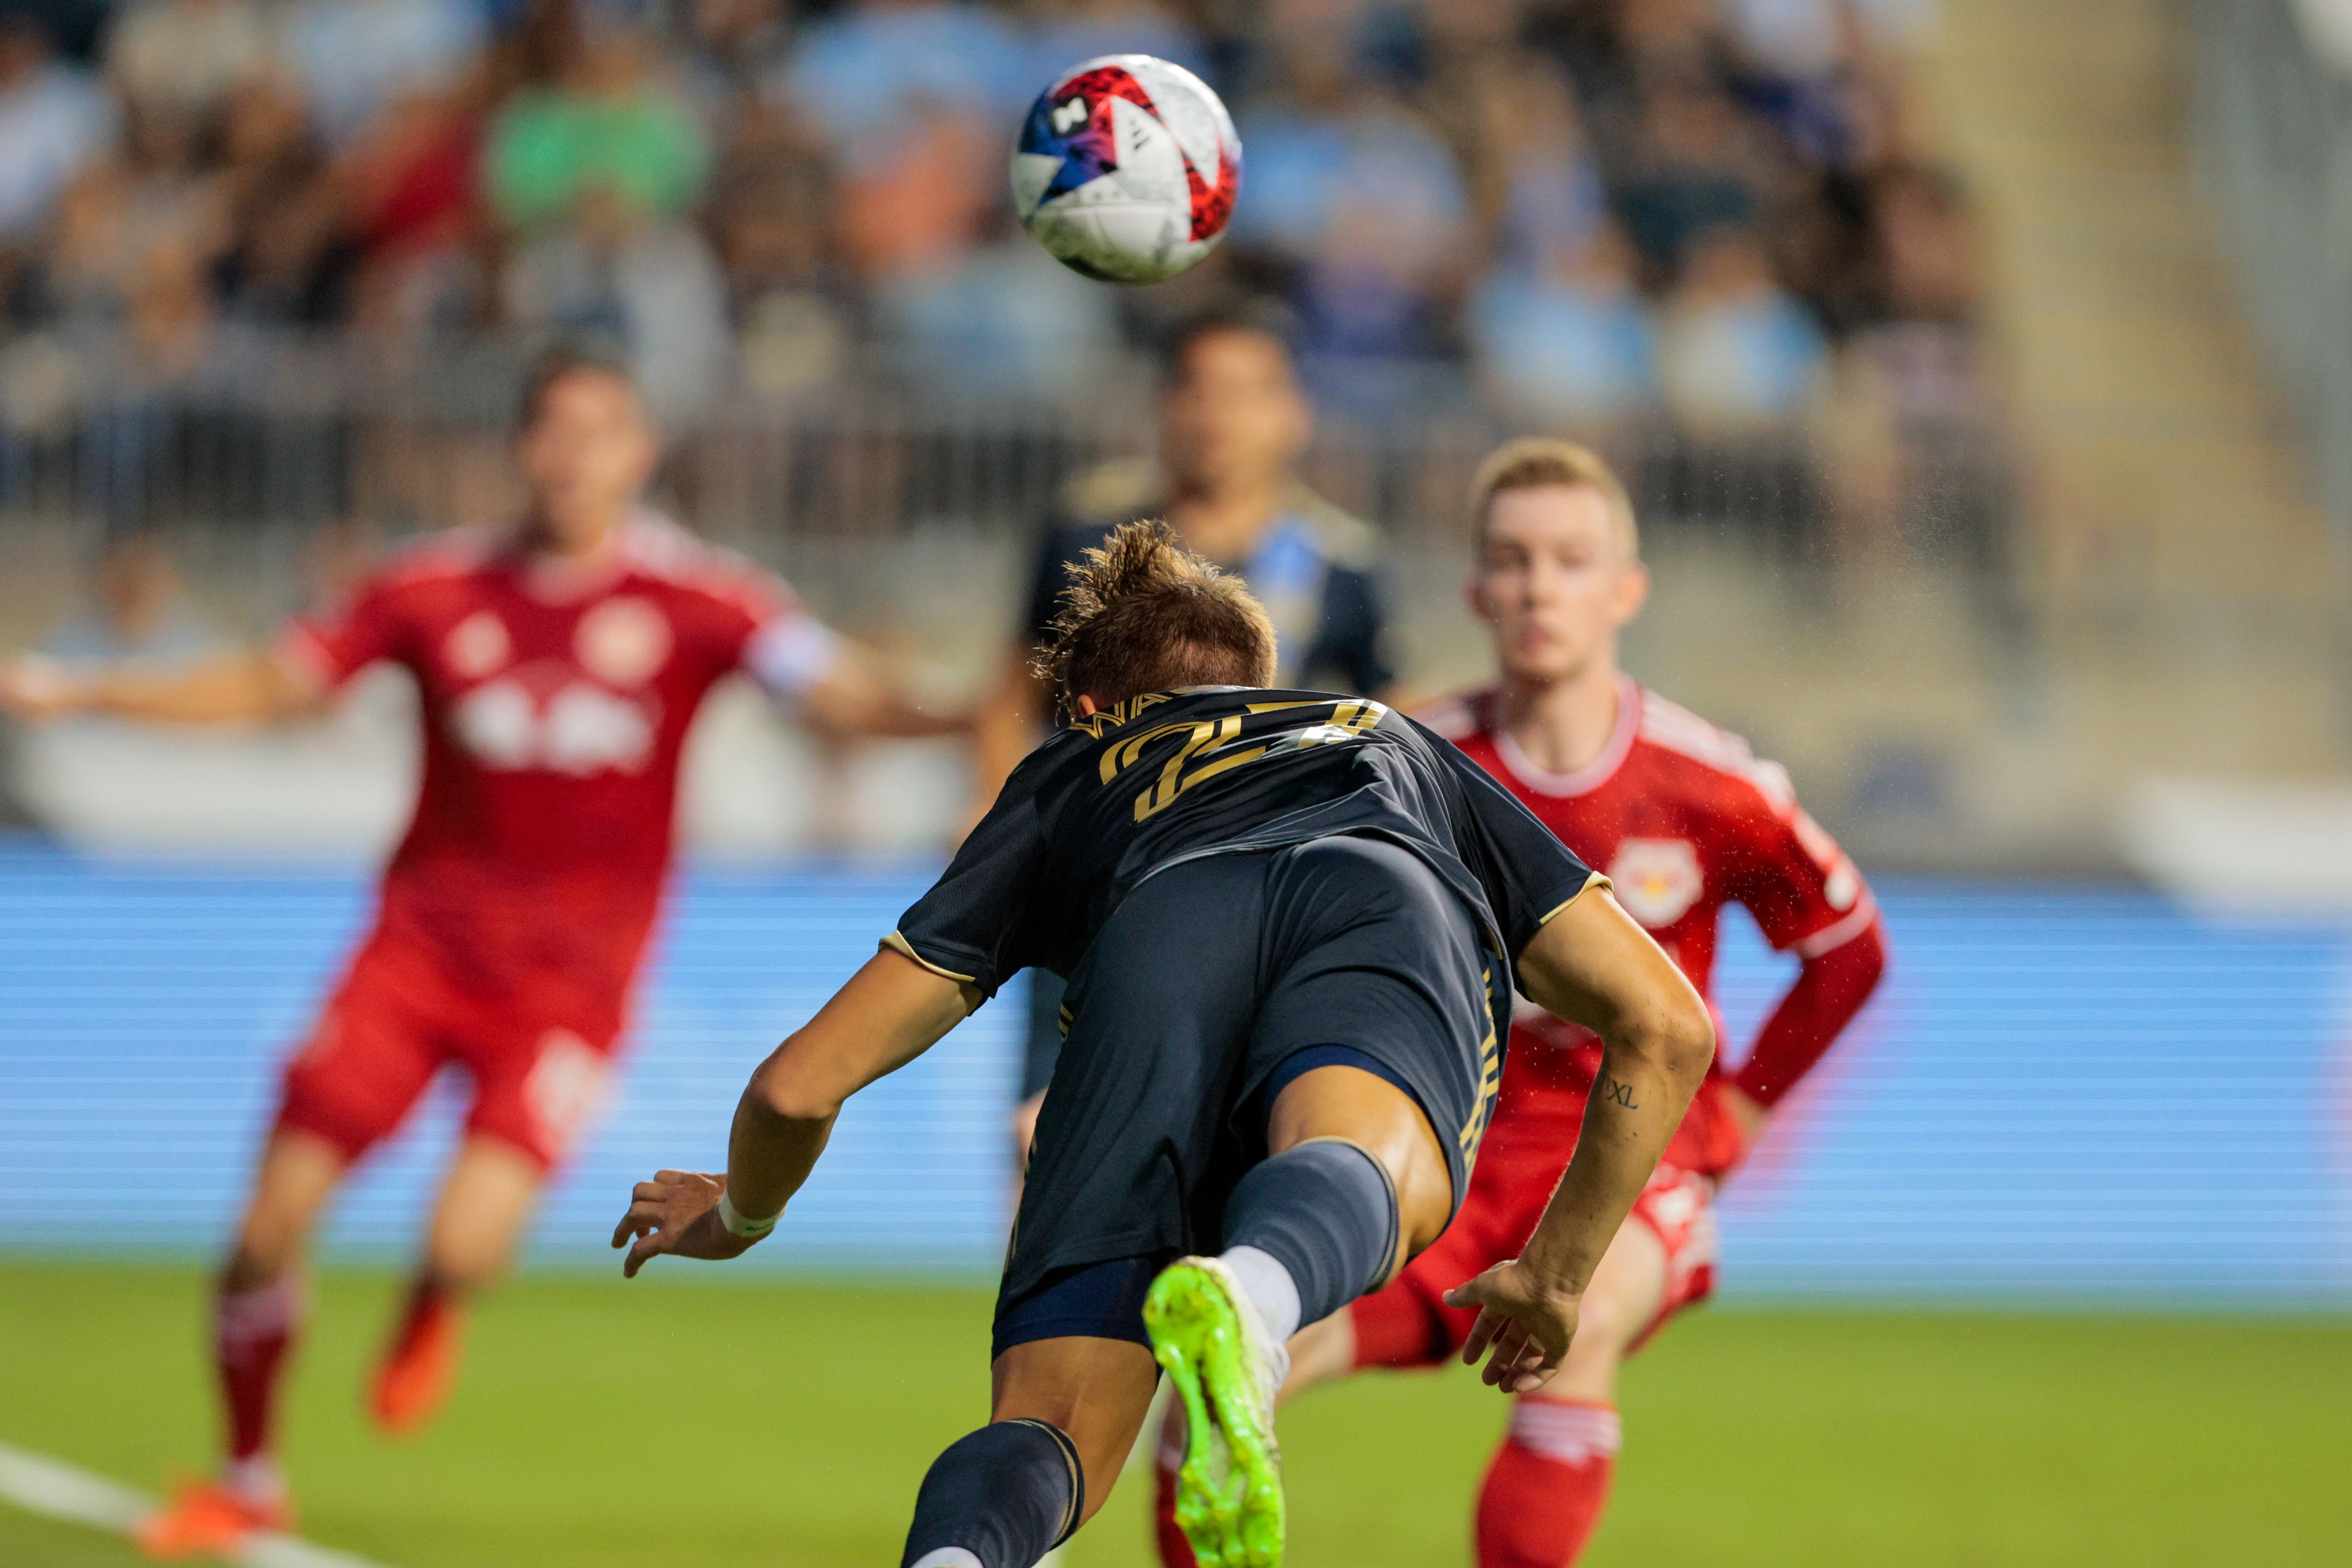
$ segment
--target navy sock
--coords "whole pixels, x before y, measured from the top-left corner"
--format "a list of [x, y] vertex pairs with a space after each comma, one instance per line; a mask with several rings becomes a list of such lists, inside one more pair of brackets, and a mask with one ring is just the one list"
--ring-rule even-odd
[[1255, 1166], [1237, 1184], [1225, 1210], [1224, 1247], [1255, 1246], [1286, 1268], [1298, 1290], [1301, 1323], [1316, 1323], [1384, 1280], [1394, 1266], [1399, 1221], [1398, 1203], [1387, 1169], [1359, 1146], [1334, 1139], [1303, 1142]]
[[958, 1440], [937, 1459], [922, 1481], [901, 1566], [908, 1568], [940, 1549], [961, 1548], [971, 1552], [984, 1568], [1029, 1568], [1070, 1533], [1082, 1513], [1085, 1480], [1076, 1448], [1067, 1435], [1045, 1422], [1024, 1419], [993, 1423]]

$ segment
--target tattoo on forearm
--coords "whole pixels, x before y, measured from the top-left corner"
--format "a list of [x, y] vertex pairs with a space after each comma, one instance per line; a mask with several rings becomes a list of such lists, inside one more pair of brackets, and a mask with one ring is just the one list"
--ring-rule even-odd
[[1601, 1085], [1601, 1091], [1603, 1097], [1619, 1107], [1629, 1110], [1640, 1109], [1633, 1096], [1633, 1086], [1612, 1077], [1604, 1077]]

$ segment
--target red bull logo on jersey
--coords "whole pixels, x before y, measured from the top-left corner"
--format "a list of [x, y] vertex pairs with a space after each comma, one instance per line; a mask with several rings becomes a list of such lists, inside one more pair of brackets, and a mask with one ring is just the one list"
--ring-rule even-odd
[[642, 598], [616, 597], [596, 605], [581, 618], [574, 635], [574, 655], [583, 668], [614, 687], [627, 688], [643, 684], [660, 669], [671, 654], [674, 639], [669, 623], [657, 606]]
[[654, 718], [641, 702], [585, 680], [566, 681], [543, 700], [519, 679], [500, 678], [469, 692], [451, 708], [449, 722], [453, 737], [485, 767], [511, 771], [539, 768], [581, 777], [606, 771], [640, 772], [652, 756], [656, 736]]
[[1643, 926], [1656, 931], [1672, 925], [1696, 904], [1704, 889], [1703, 875], [1694, 845], [1685, 839], [1625, 838], [1607, 871], [1619, 903]]
[[482, 610], [460, 621], [443, 640], [443, 658], [450, 670], [467, 679], [482, 679], [507, 665], [512, 658], [511, 638], [503, 621], [493, 611]]

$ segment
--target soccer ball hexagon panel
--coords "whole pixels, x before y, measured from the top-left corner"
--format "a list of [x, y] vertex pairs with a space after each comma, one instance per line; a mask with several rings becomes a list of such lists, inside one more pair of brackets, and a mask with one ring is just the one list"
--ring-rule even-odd
[[1035, 100], [1024, 124], [1012, 159], [1011, 180], [1015, 212], [1028, 231], [1050, 254], [1081, 274], [1102, 280], [1143, 284], [1173, 277], [1200, 261], [1221, 240], [1233, 211], [1241, 179], [1241, 145], [1225, 106], [1209, 86], [1185, 68], [1153, 57], [1129, 54], [1091, 59], [1066, 72]]

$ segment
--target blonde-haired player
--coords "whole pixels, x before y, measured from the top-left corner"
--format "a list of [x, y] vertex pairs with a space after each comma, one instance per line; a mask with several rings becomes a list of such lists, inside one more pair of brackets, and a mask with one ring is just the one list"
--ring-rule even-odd
[[[1801, 965], [1736, 1074], [1712, 1069], [1641, 1199], [1598, 1266], [1560, 1375], [1517, 1402], [1508, 1432], [1484, 1480], [1475, 1531], [1479, 1568], [1561, 1568], [1580, 1556], [1605, 1503], [1620, 1439], [1616, 1368], [1678, 1311], [1710, 1294], [1717, 1258], [1713, 1194], [1788, 1090], [1832, 1043], [1874, 990], [1885, 962], [1883, 932], [1870, 892], [1839, 847], [1798, 806], [1782, 769], [1755, 758], [1745, 742], [1640, 686], [1619, 669], [1618, 637], [1643, 606], [1649, 585], [1630, 499], [1611, 468], [1591, 450], [1566, 441], [1532, 437], [1502, 447], [1481, 466], [1471, 493], [1477, 553], [1468, 599], [1493, 636], [1497, 679], [1421, 715], [1496, 777], [1584, 860], [1612, 879], [1620, 900], [1706, 995], [1722, 908], [1743, 904], [1775, 947], [1796, 954]], [[1301, 1331], [1286, 1394], [1362, 1367], [1434, 1364], [1462, 1347], [1475, 1315], [1444, 1303], [1445, 1288], [1519, 1250], [1575, 1145], [1594, 1092], [1598, 1045], [1588, 1033], [1528, 1006], [1513, 1028], [1497, 1110], [1480, 1152], [1465, 1206], [1443, 1237], [1386, 1289]], [[1161, 1554], [1171, 1564], [1192, 1561], [1162, 1510]]]

